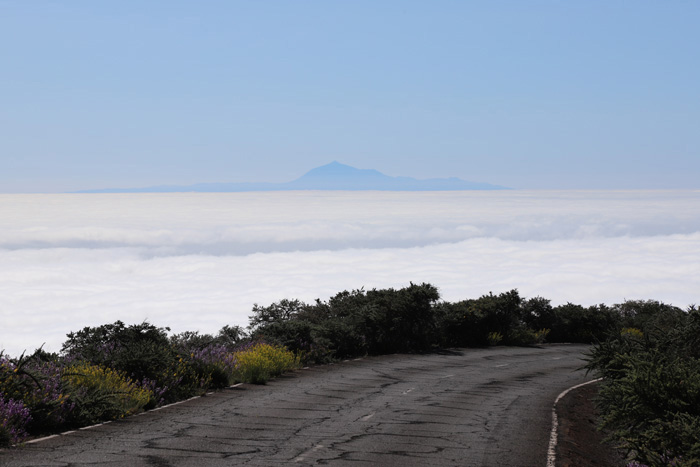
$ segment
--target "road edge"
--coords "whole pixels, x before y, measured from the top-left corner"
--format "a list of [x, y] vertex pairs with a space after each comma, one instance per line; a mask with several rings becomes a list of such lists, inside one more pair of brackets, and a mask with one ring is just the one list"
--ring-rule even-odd
[[558, 439], [558, 427], [559, 425], [557, 411], [557, 405], [559, 401], [571, 391], [581, 387], [601, 381], [603, 378], [597, 378], [571, 387], [561, 392], [554, 401], [552, 408], [552, 426], [550, 434], [550, 438], [547, 457], [547, 467], [556, 467], [556, 450]]

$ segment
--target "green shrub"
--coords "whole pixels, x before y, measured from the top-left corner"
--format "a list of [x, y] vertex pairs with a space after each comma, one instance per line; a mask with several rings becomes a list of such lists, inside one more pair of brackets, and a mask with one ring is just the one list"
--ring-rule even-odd
[[527, 346], [532, 345], [537, 343], [537, 339], [536, 332], [524, 326], [519, 326], [509, 330], [508, 334], [504, 341], [507, 345], [522, 346]]
[[617, 309], [601, 305], [586, 307], [570, 303], [553, 308], [555, 320], [548, 340], [555, 342], [592, 343], [604, 340], [610, 335], [617, 333], [621, 326], [620, 316]]
[[79, 331], [69, 333], [67, 341], [63, 344], [62, 352], [65, 356], [116, 369], [125, 373], [136, 380], [149, 379], [156, 379], [167, 368], [172, 366], [179, 358], [167, 335], [168, 328], [159, 328], [146, 322], [136, 325], [126, 326], [121, 320], [114, 323], [92, 328], [86, 327]]
[[537, 331], [535, 331], [535, 342], [538, 344], [544, 343], [547, 339], [547, 336], [550, 334], [551, 330], [546, 328], [542, 328]]
[[522, 309], [521, 314], [523, 322], [531, 329], [550, 329], [556, 324], [557, 318], [553, 308], [551, 305], [550, 300], [540, 297], [536, 297], [525, 300], [523, 300], [521, 306]]
[[253, 338], [263, 338], [322, 361], [328, 357], [345, 358], [361, 355], [425, 350], [439, 342], [434, 305], [439, 298], [438, 290], [430, 284], [412, 285], [403, 289], [357, 290], [338, 293], [327, 302], [318, 301], [312, 306], [296, 300], [283, 300], [266, 307], [255, 306], [250, 321]]
[[466, 300], [455, 303], [440, 303], [436, 305], [436, 311], [441, 345], [448, 347], [454, 346], [459, 347], [465, 347], [484, 346], [488, 345], [488, 330], [483, 326], [482, 321], [483, 315], [477, 308], [473, 306], [475, 300]]
[[349, 352], [350, 346], [345, 346], [342, 353], [347, 357], [368, 353], [373, 354], [380, 354], [424, 350], [428, 349], [437, 342], [437, 328], [433, 304], [439, 299], [438, 289], [429, 284], [416, 285], [411, 283], [410, 286], [397, 290], [393, 288], [367, 291], [361, 290], [340, 293], [330, 299], [327, 305], [327, 315], [334, 319], [336, 326], [339, 320], [351, 327], [352, 331], [348, 335], [361, 346], [353, 352]]
[[0, 392], [6, 400], [20, 401], [32, 415], [26, 427], [29, 433], [35, 434], [52, 430], [63, 425], [73, 407], [66, 394], [61, 380], [62, 368], [55, 356], [46, 353], [39, 349], [28, 357], [23, 355], [16, 359], [8, 359], [0, 355]]
[[[696, 346], [700, 327], [700, 311], [692, 307], [688, 313], [679, 314], [674, 310], [654, 304], [655, 311], [647, 310], [637, 322], [644, 327], [644, 332], [632, 327], [623, 328], [618, 334], [595, 346], [588, 357], [587, 369], [603, 376], [598, 403], [602, 416], [602, 426], [612, 431], [612, 437], [639, 462], [651, 466], [671, 465], [680, 466], [700, 465], [700, 439], [696, 436], [700, 431], [700, 360]], [[628, 319], [627, 324], [636, 322]]]
[[167, 335], [168, 328], [160, 328], [145, 322], [140, 324], [127, 326], [120, 320], [114, 323], [92, 328], [86, 327], [80, 331], [68, 334], [68, 340], [64, 343], [62, 351], [67, 358], [83, 361], [115, 370], [126, 375], [154, 393], [154, 398], [148, 406], [150, 408], [156, 404], [175, 401], [203, 393], [210, 383], [211, 374], [198, 373], [187, 355], [179, 352], [175, 344], [171, 342]]
[[503, 340], [503, 335], [499, 332], [490, 332], [487, 336], [488, 341], [490, 345], [494, 346], [500, 344]]

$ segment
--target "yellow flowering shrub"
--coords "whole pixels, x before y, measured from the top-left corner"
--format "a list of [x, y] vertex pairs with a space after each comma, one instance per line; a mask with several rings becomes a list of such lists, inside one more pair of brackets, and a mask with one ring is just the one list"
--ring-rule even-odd
[[539, 330], [534, 332], [535, 338], [535, 342], [539, 344], [544, 343], [551, 330], [547, 328], [543, 328]]
[[624, 337], [626, 336], [628, 337], [632, 337], [640, 339], [644, 337], [643, 331], [637, 328], [631, 327], [627, 327], [622, 329], [620, 334]]
[[142, 410], [153, 399], [153, 394], [150, 390], [140, 387], [129, 378], [119, 371], [83, 362], [68, 366], [63, 375], [64, 382], [71, 391], [71, 398], [76, 404], [75, 421], [79, 423], [89, 423], [101, 420], [119, 418], [133, 414]]
[[298, 366], [298, 360], [292, 352], [283, 347], [270, 345], [263, 343], [259, 343], [253, 347], [253, 351], [270, 360], [272, 367], [272, 374], [274, 377]]
[[292, 352], [281, 346], [275, 346], [264, 343], [258, 343], [247, 349], [233, 353], [236, 360], [236, 372], [235, 379], [242, 382], [258, 384], [263, 384], [272, 378], [299, 366], [299, 358]]
[[487, 337], [487, 338], [489, 345], [496, 345], [500, 344], [503, 339], [503, 334], [499, 332], [490, 332]]

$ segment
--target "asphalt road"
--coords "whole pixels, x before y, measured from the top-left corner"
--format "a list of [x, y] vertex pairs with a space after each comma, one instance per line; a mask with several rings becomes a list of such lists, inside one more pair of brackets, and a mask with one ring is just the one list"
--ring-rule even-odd
[[0, 452], [0, 466], [79, 466], [96, 465], [135, 466], [329, 465], [340, 466], [546, 466], [553, 400], [563, 390], [588, 379], [582, 370], [582, 353], [589, 347], [580, 345], [549, 345], [538, 348], [511, 348], [465, 349], [439, 354], [373, 357], [296, 371], [263, 386], [245, 385], [141, 415]]

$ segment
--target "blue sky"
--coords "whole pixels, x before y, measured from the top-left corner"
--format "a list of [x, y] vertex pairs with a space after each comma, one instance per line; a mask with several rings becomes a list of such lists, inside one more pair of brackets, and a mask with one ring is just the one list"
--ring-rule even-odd
[[44, 192], [205, 182], [287, 181], [333, 159], [359, 168], [373, 168], [390, 175], [422, 178], [451, 176], [520, 188], [700, 188], [700, 3], [688, 1], [412, 1], [408, 0], [298, 1], [82, 1], [0, 0], [0, 192]]

